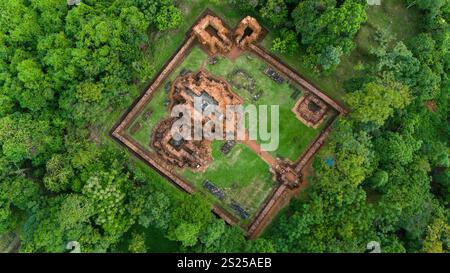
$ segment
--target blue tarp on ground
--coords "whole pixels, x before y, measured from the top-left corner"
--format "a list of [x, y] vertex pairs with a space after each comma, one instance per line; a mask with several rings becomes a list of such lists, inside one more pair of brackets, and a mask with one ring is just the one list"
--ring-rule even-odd
[[329, 157], [324, 160], [326, 164], [330, 167], [333, 167], [334, 163], [334, 158], [330, 157]]

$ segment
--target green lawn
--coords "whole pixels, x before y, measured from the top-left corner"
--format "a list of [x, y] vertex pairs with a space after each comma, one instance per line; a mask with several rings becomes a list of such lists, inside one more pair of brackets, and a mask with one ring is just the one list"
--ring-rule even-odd
[[[274, 184], [272, 177], [269, 171], [269, 166], [256, 154], [249, 148], [243, 144], [237, 143], [229, 153], [225, 156], [220, 150], [225, 141], [214, 141], [212, 144], [212, 153], [213, 161], [204, 173], [196, 173], [188, 169], [182, 172], [183, 176], [190, 181], [200, 190], [207, 193], [210, 197], [214, 197], [203, 188], [203, 181], [208, 180], [225, 192], [227, 198], [222, 204], [225, 209], [231, 200], [238, 202], [250, 215], [254, 214], [266, 197]], [[212, 198], [215, 203], [219, 199]]]
[[[390, 0], [388, 1], [383, 1], [382, 6], [372, 6], [367, 9], [368, 21], [369, 25], [375, 28], [382, 29], [386, 29], [394, 36], [395, 40], [407, 41], [418, 33], [420, 27], [419, 24], [421, 13], [414, 7], [407, 9], [406, 4], [404, 0]], [[365, 45], [359, 39], [358, 41], [358, 45]]]
[[[165, 88], [159, 88], [162, 89], [157, 91], [152, 99], [148, 104], [140, 115], [139, 115], [128, 129], [127, 132], [144, 147], [151, 149], [151, 146], [149, 146], [151, 133], [153, 129], [159, 122], [162, 118], [166, 117], [168, 113], [166, 108], [164, 104], [167, 98], [167, 93], [163, 89]], [[139, 130], [133, 134], [130, 129], [138, 122], [141, 126]], [[143, 112], [144, 113], [148, 111], [152, 111], [151, 115], [146, 121], [142, 116]]]

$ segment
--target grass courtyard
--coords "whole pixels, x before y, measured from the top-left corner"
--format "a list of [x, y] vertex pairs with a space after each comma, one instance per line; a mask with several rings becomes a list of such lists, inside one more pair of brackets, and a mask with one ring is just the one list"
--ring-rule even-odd
[[[226, 205], [232, 201], [235, 201], [248, 212], [251, 218], [272, 189], [273, 183], [268, 164], [265, 162], [249, 148], [243, 144], [237, 143], [227, 155], [222, 154], [220, 150], [225, 141], [214, 141], [212, 144], [212, 152], [213, 162], [204, 173], [195, 173], [188, 169], [182, 172], [182, 175], [195, 185], [199, 190], [208, 193], [203, 187], [203, 181], [208, 180], [218, 187], [224, 192], [226, 196], [224, 200], [220, 202], [223, 207], [229, 210]], [[209, 194], [213, 202], [219, 201]]]

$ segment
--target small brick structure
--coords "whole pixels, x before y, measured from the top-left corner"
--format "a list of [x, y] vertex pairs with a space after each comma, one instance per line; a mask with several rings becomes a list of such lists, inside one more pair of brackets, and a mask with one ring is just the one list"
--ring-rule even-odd
[[311, 93], [307, 93], [297, 101], [295, 105], [292, 110], [296, 115], [298, 119], [306, 125], [317, 129], [324, 119], [327, 111], [328, 111], [328, 106], [319, 98]]

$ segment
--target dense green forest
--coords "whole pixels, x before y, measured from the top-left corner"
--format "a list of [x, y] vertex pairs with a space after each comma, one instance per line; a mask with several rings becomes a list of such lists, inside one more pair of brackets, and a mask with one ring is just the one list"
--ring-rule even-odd
[[[1, 0], [0, 9], [0, 234], [18, 234], [21, 252], [64, 252], [68, 241], [79, 241], [83, 252], [363, 252], [370, 240], [380, 241], [383, 252], [450, 252], [449, 204], [450, 200], [448, 93], [450, 87], [448, 75], [450, 64], [450, 2], [446, 0], [382, 0], [382, 5], [390, 5], [394, 11], [387, 20], [376, 22], [384, 8], [368, 6], [365, 0], [249, 0], [208, 1], [134, 0], [84, 0], [77, 6], [68, 6], [66, 0]], [[272, 51], [301, 68], [301, 72], [314, 81], [323, 81], [324, 91], [335, 94], [327, 85], [342, 89], [340, 98], [352, 111], [347, 117], [339, 119], [326, 146], [314, 160], [308, 188], [283, 211], [259, 239], [248, 242], [239, 228], [227, 225], [211, 213], [209, 205], [199, 196], [183, 194], [147, 166], [135, 159], [109, 138], [108, 132], [114, 121], [139, 94], [175, 48], [169, 52], [161, 45], [164, 37], [170, 37], [195, 19], [206, 6], [237, 19], [248, 14], [257, 17], [272, 32], [267, 40]], [[322, 159], [331, 156], [335, 159], [331, 168]], [[402, 20], [408, 15], [415, 19], [406, 24]]]

